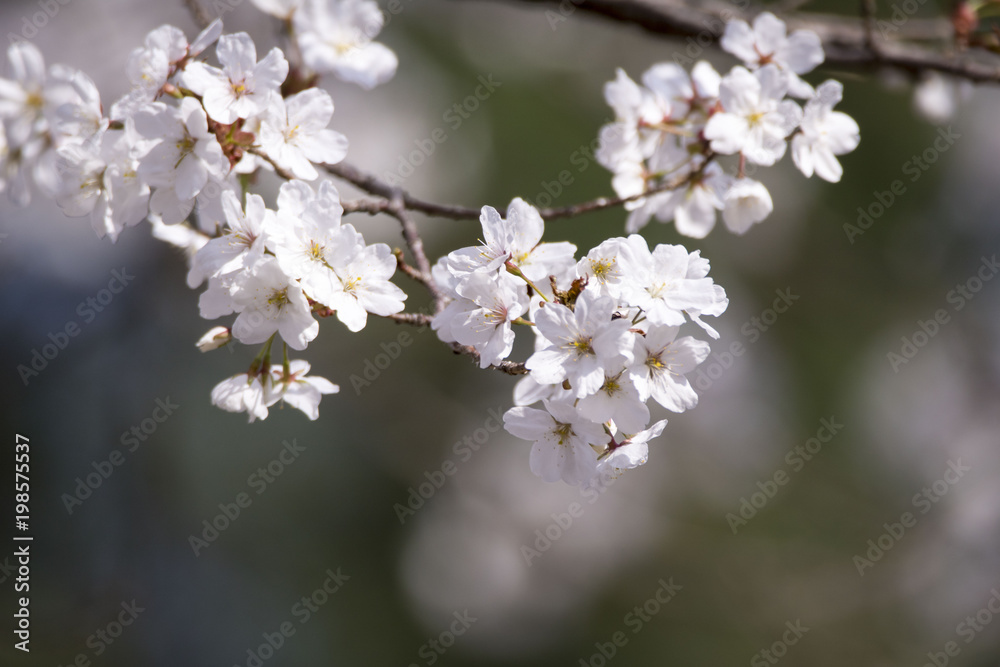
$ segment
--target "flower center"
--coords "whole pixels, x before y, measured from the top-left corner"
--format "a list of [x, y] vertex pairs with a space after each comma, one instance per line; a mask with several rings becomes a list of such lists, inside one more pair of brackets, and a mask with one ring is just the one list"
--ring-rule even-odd
[[289, 300], [287, 294], [287, 288], [281, 289], [283, 290], [273, 292], [268, 299], [268, 304], [277, 308], [280, 310], [283, 306], [289, 303]]
[[576, 353], [577, 357], [590, 356], [595, 355], [592, 344], [592, 337], [585, 337], [581, 336], [568, 342], [568, 347]]
[[602, 259], [600, 260], [591, 260], [591, 268], [594, 275], [599, 281], [604, 282], [613, 275], [615, 262], [614, 260]]

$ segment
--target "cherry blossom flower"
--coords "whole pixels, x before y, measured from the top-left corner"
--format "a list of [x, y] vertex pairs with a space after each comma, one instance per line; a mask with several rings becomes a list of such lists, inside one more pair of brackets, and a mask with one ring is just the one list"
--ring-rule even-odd
[[787, 36], [785, 23], [769, 12], [763, 12], [756, 17], [752, 28], [747, 22], [737, 19], [728, 22], [720, 44], [723, 49], [739, 58], [752, 70], [772, 63], [789, 74], [789, 88], [796, 97], [806, 98], [812, 95], [812, 88], [797, 76], [809, 72], [823, 62], [825, 56], [819, 36], [811, 30], [798, 30]]
[[270, 384], [271, 380], [269, 375], [251, 377], [246, 373], [242, 373], [224, 380], [215, 386], [211, 393], [211, 402], [218, 407], [229, 412], [246, 412], [248, 416], [248, 422], [252, 423], [257, 419], [266, 419], [268, 415], [268, 406], [276, 402], [277, 398], [270, 400]]
[[284, 99], [275, 95], [262, 118], [258, 140], [264, 152], [280, 166], [289, 170], [297, 178], [312, 180], [319, 176], [313, 164], [334, 164], [344, 159], [347, 152], [348, 142], [345, 136], [327, 127], [334, 110], [333, 100], [327, 92], [318, 88], [312, 88]]
[[645, 403], [645, 399], [641, 398], [624, 366], [614, 372], [605, 371], [604, 382], [596, 392], [580, 399], [577, 406], [581, 414], [591, 421], [598, 423], [612, 421], [620, 428], [628, 432], [637, 432], [646, 426], [650, 418], [649, 410]]
[[593, 478], [597, 468], [597, 455], [591, 445], [604, 445], [609, 439], [602, 426], [585, 419], [572, 405], [558, 402], [544, 401], [545, 410], [523, 407], [512, 408], [504, 414], [504, 428], [516, 437], [534, 442], [530, 456], [530, 468], [533, 473], [548, 482], [561, 480], [569, 484], [578, 484]]
[[[629, 295], [630, 305], [641, 308], [650, 323], [677, 327], [685, 322], [685, 312], [705, 328], [710, 329], [694, 318], [701, 314], [717, 315], [724, 311], [728, 303], [724, 290], [711, 279], [698, 274], [703, 268], [707, 276], [707, 262], [701, 259], [698, 250], [690, 254], [683, 246], [660, 244], [650, 253], [645, 243], [633, 242], [631, 246], [633, 253], [633, 263], [628, 269], [634, 273], [636, 287]], [[694, 269], [694, 275], [689, 275], [689, 269]]]
[[648, 459], [648, 445], [649, 441], [660, 436], [668, 421], [664, 419], [656, 422], [646, 429], [630, 436], [622, 434], [623, 440], [599, 458], [595, 476], [583, 486], [590, 487], [606, 485], [609, 481], [618, 477], [625, 470], [632, 469], [645, 464]]
[[599, 296], [596, 292], [588, 290], [580, 294], [573, 310], [559, 303], [547, 303], [537, 313], [534, 321], [540, 333], [550, 342], [549, 346], [535, 352], [525, 364], [539, 384], [556, 384], [568, 380], [578, 398], [597, 392], [604, 382], [606, 370], [612, 370], [631, 358], [632, 338], [629, 320], [612, 318], [617, 306], [612, 298]]
[[277, 332], [290, 347], [302, 351], [318, 334], [319, 324], [312, 316], [310, 306], [300, 286], [279, 267], [277, 260], [269, 256], [265, 256], [245, 272], [244, 281], [232, 284], [229, 293], [233, 311], [240, 312], [232, 327], [233, 335], [243, 344], [260, 344]]
[[332, 73], [339, 78], [369, 90], [389, 80], [394, 76], [398, 63], [395, 53], [381, 43], [372, 40], [381, 30], [384, 19], [378, 6], [373, 0], [304, 0], [303, 4], [293, 15], [294, 26], [305, 65], [320, 73]]
[[184, 71], [184, 82], [194, 92], [202, 96], [205, 110], [214, 120], [226, 124], [264, 112], [271, 101], [271, 96], [280, 95], [279, 90], [288, 73], [289, 66], [280, 49], [274, 48], [258, 63], [256, 48], [250, 36], [244, 32], [220, 37], [216, 50], [217, 56], [223, 67], [219, 69], [200, 62], [191, 63]]
[[71, 143], [58, 148], [59, 170], [62, 182], [56, 201], [66, 215], [72, 217], [89, 215], [92, 226], [100, 239], [107, 236], [114, 242], [125, 227], [135, 225], [147, 216], [151, 189], [137, 175], [137, 163], [132, 146], [124, 131], [110, 130], [102, 134], [97, 145]]
[[[642, 401], [651, 398], [667, 409], [676, 412], [682, 412], [697, 405], [698, 397], [692, 386], [684, 376], [707, 358], [710, 349], [708, 344], [688, 336], [676, 339], [680, 327], [668, 326], [651, 326], [644, 336], [636, 336], [632, 363], [629, 367], [629, 376], [634, 384]], [[631, 432], [626, 424], [620, 424], [626, 431]]]
[[750, 227], [766, 218], [773, 211], [773, 203], [769, 193], [765, 186], [758, 181], [748, 178], [743, 178], [735, 181], [725, 193], [724, 200], [723, 218], [730, 231], [739, 234], [745, 233]]
[[288, 363], [287, 375], [283, 366], [273, 365], [270, 370], [271, 382], [266, 391], [266, 398], [269, 406], [280, 400], [300, 410], [313, 422], [319, 417], [318, 408], [323, 395], [338, 393], [340, 388], [325, 378], [317, 376], [307, 377], [311, 365], [305, 360], [293, 360]]
[[185, 97], [178, 107], [169, 107], [162, 103], [154, 103], [134, 116], [135, 127], [140, 136], [153, 141], [152, 147], [140, 160], [137, 173], [143, 181], [155, 188], [150, 201], [150, 210], [168, 224], [179, 222], [188, 216], [193, 207], [195, 198], [205, 186], [210, 177], [221, 178], [229, 171], [229, 164], [214, 134], [208, 130], [206, 113], [195, 98]]
[[775, 65], [767, 65], [753, 73], [741, 67], [735, 67], [720, 83], [720, 100], [724, 111], [713, 114], [705, 126], [704, 133], [714, 151], [724, 154], [742, 153], [749, 161], [764, 166], [774, 165], [784, 154], [786, 149], [786, 138], [800, 124], [802, 109], [792, 101], [783, 99], [788, 89], [788, 79]]
[[800, 130], [792, 140], [792, 156], [795, 164], [805, 176], [811, 177], [813, 173], [830, 182], [839, 182], [844, 171], [835, 156], [845, 154], [854, 150], [860, 143], [860, 131], [856, 122], [848, 115], [831, 109], [842, 99], [843, 85], [836, 81], [830, 80], [819, 86], [814, 97], [806, 104]]
[[197, 287], [207, 278], [248, 269], [253, 266], [263, 257], [266, 243], [265, 232], [275, 226], [274, 213], [266, 208], [263, 199], [258, 195], [247, 193], [245, 213], [235, 193], [226, 190], [221, 197], [227, 228], [222, 235], [209, 241], [195, 254], [187, 278], [188, 287]]
[[525, 284], [508, 274], [489, 275], [475, 272], [457, 286], [455, 299], [432, 320], [432, 327], [446, 343], [453, 341], [473, 347], [480, 355], [480, 368], [486, 368], [507, 358], [512, 350], [515, 336], [510, 324], [528, 310], [528, 298]]

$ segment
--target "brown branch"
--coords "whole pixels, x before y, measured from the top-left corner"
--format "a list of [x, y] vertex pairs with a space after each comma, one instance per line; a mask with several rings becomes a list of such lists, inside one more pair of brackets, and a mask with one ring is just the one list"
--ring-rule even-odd
[[[512, 362], [508, 361], [503, 361], [498, 364], [491, 365], [490, 368], [509, 375], [516, 376], [530, 373], [523, 363]], [[470, 356], [478, 364], [480, 356], [473, 347], [461, 345], [455, 341], [449, 345], [455, 353]]]
[[[334, 165], [323, 165], [328, 172], [354, 185], [365, 192], [390, 199], [394, 193], [399, 193], [403, 208], [450, 219], [469, 220], [478, 220], [481, 214], [481, 210], [457, 205], [439, 204], [425, 201], [412, 196], [404, 190], [392, 186], [382, 181], [377, 177], [345, 163]], [[600, 197], [596, 199], [562, 207], [556, 207], [539, 209], [540, 216], [546, 220], [574, 217], [578, 215], [614, 207], [683, 185], [691, 176], [687, 176], [678, 180], [657, 185], [640, 194], [627, 197]], [[365, 212], [370, 214], [385, 213], [393, 214], [391, 201], [381, 202], [369, 200], [356, 200], [343, 204], [347, 213], [349, 205], [352, 212]]]
[[391, 200], [398, 191], [401, 195], [404, 208], [435, 216], [453, 219], [479, 219], [480, 210], [467, 207], [437, 204], [419, 199], [400, 189], [396, 188], [372, 175], [362, 171], [351, 165], [342, 162], [334, 165], [323, 165], [326, 170], [333, 175], [356, 186], [363, 191]]
[[421, 327], [430, 327], [433, 317], [422, 313], [396, 313], [385, 317], [394, 321], [399, 324], [406, 324]]
[[[820, 36], [826, 56], [825, 65], [848, 69], [866, 71], [886, 66], [895, 67], [915, 75], [931, 70], [975, 82], [1000, 82], [1000, 61], [976, 57], [973, 52], [965, 52], [962, 57], [954, 57], [930, 48], [903, 43], [902, 39], [919, 40], [939, 40], [949, 44], [954, 32], [947, 19], [931, 20], [910, 19], [901, 25], [890, 24], [899, 31], [893, 31], [892, 40], [882, 40], [874, 49], [869, 41], [870, 29], [865, 18], [860, 18], [811, 13], [797, 13], [780, 16], [788, 23], [789, 30], [810, 29]], [[695, 7], [684, 5], [674, 0], [572, 0], [572, 7], [581, 11], [637, 26], [653, 34], [677, 37], [699, 37], [717, 41], [723, 33], [726, 19], [746, 17], [731, 3], [708, 0]], [[565, 0], [517, 0], [523, 3], [551, 6], [550, 12], [561, 11], [566, 4]]]
[[415, 268], [409, 265], [405, 260], [401, 249], [395, 248], [393, 253], [397, 260], [397, 268], [403, 273], [414, 280], [423, 284], [426, 286], [425, 275]]

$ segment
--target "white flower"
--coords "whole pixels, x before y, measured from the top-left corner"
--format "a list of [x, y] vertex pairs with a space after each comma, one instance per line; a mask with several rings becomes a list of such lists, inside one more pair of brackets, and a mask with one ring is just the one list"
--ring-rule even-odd
[[227, 189], [222, 195], [222, 204], [228, 225], [224, 234], [209, 241], [194, 256], [187, 278], [188, 287], [195, 288], [207, 278], [247, 269], [255, 265], [263, 256], [265, 248], [265, 230], [274, 227], [274, 213], [266, 208], [263, 199], [258, 195], [248, 193], [246, 197], [246, 210], [245, 214], [237, 196]]
[[612, 298], [599, 296], [596, 291], [586, 290], [577, 299], [573, 310], [559, 303], [547, 303], [534, 315], [537, 329], [550, 343], [547, 347], [535, 352], [525, 364], [537, 382], [544, 384], [557, 384], [567, 379], [578, 398], [597, 392], [604, 382], [605, 370], [614, 369], [631, 358], [632, 338], [629, 320], [612, 318], [617, 306]]
[[366, 325], [368, 313], [385, 316], [403, 311], [406, 293], [389, 281], [395, 271], [397, 261], [388, 245], [381, 243], [363, 246], [363, 240], [351, 225], [343, 225], [345, 232], [355, 233], [359, 243], [346, 244], [336, 249], [331, 264], [339, 281], [339, 290], [335, 292], [328, 306], [337, 311], [337, 317], [352, 332], [360, 331]]
[[381, 31], [384, 19], [377, 4], [371, 0], [304, 0], [304, 4], [293, 15], [294, 26], [305, 64], [318, 73], [332, 73], [342, 80], [370, 89], [391, 79], [395, 73], [398, 63], [395, 53], [382, 44], [371, 40]]
[[661, 222], [673, 221], [679, 233], [694, 238], [704, 238], [715, 226], [718, 211], [724, 207], [723, 198], [732, 180], [717, 163], [711, 162], [701, 170], [693, 172], [685, 185], [675, 190], [655, 194], [646, 199], [641, 206], [630, 213], [626, 225], [626, 231], [634, 233], [646, 225], [653, 215]]
[[47, 80], [44, 60], [40, 51], [30, 42], [16, 41], [7, 49], [9, 78], [0, 78], [0, 117], [4, 122], [8, 143], [12, 146], [21, 146], [38, 134], [46, 132], [48, 128], [43, 115], [46, 107], [51, 108], [52, 104], [46, 97], [46, 86]]
[[[506, 220], [491, 206], [483, 206], [480, 219], [483, 231], [483, 242], [481, 246], [461, 249], [450, 254], [451, 262], [449, 266], [455, 270], [492, 272], [505, 270], [504, 265], [507, 261], [516, 266], [530, 281], [539, 282], [552, 275], [558, 278], [568, 275], [576, 264], [574, 257], [576, 247], [569, 242], [549, 243], [540, 243], [544, 230], [544, 222], [536, 209], [521, 198], [516, 198], [508, 205]], [[546, 285], [539, 285], [540, 290]]]
[[828, 80], [817, 89], [815, 97], [806, 104], [800, 130], [792, 140], [792, 155], [794, 163], [806, 177], [811, 177], [813, 173], [830, 182], [839, 182], [844, 171], [835, 156], [853, 151], [860, 143], [859, 126], [849, 115], [831, 109], [842, 99], [843, 85], [836, 81]]
[[332, 98], [326, 91], [318, 88], [311, 88], [285, 99], [275, 95], [262, 119], [258, 140], [265, 153], [280, 166], [291, 171], [296, 178], [312, 180], [319, 175], [313, 164], [335, 164], [346, 156], [348, 142], [345, 136], [327, 127], [334, 110]]
[[720, 44], [723, 49], [741, 59], [752, 70], [772, 63], [790, 74], [792, 94], [798, 97], [809, 97], [812, 93], [811, 87], [797, 76], [809, 72], [824, 61], [824, 54], [820, 38], [815, 32], [808, 30], [798, 30], [786, 36], [786, 24], [768, 11], [757, 16], [752, 27], [743, 20], [733, 20], [728, 22]]
[[202, 352], [207, 352], [221, 347], [229, 343], [232, 339], [231, 331], [228, 327], [216, 326], [211, 329], [202, 336], [196, 343], [196, 347]]
[[155, 142], [149, 152], [140, 158], [138, 174], [143, 181], [156, 188], [150, 200], [150, 210], [168, 223], [180, 222], [190, 213], [195, 199], [211, 177], [221, 179], [229, 170], [229, 164], [214, 134], [209, 131], [205, 111], [196, 99], [186, 96], [177, 107], [168, 107], [161, 103], [154, 103], [134, 116], [135, 128], [140, 135]]
[[773, 210], [773, 203], [769, 193], [765, 186], [758, 181], [748, 178], [743, 178], [734, 182], [724, 196], [723, 218], [728, 228], [735, 233], [743, 234], [754, 224], [759, 222], [766, 218]]
[[318, 408], [322, 395], [338, 393], [340, 388], [325, 378], [316, 376], [306, 377], [310, 369], [310, 364], [303, 360], [293, 360], [289, 362], [288, 376], [282, 366], [271, 366], [272, 381], [266, 393], [268, 405], [281, 400], [305, 413], [310, 420], [314, 421], [319, 418]]
[[91, 223], [99, 238], [108, 235], [114, 243], [124, 227], [135, 225], [147, 216], [150, 196], [150, 188], [138, 178], [136, 161], [125, 131], [107, 130], [102, 135], [97, 146], [86, 144], [67, 144], [58, 149], [59, 169], [62, 180], [62, 189], [55, 199], [66, 215], [72, 217], [90, 215]]
[[55, 64], [51, 69], [51, 87], [60, 89], [58, 96], [61, 102], [54, 110], [52, 121], [55, 144], [62, 146], [68, 143], [96, 143], [101, 133], [108, 125], [108, 120], [103, 117], [99, 92], [94, 82], [83, 72]]
[[683, 246], [660, 244], [650, 253], [644, 239], [636, 234], [629, 239], [637, 239], [630, 244], [633, 252], [633, 264], [628, 269], [635, 277], [636, 288], [628, 296], [629, 304], [642, 309], [646, 318], [653, 324], [676, 326], [683, 325], [685, 312], [704, 327], [697, 316], [703, 314], [717, 315], [724, 311], [728, 303], [724, 290], [707, 277], [707, 262], [701, 258], [698, 251], [689, 254]]
[[504, 414], [504, 428], [516, 437], [534, 442], [530, 456], [530, 468], [533, 473], [548, 482], [561, 480], [569, 484], [578, 484], [592, 478], [596, 472], [597, 456], [592, 446], [606, 444], [609, 439], [602, 426], [585, 419], [570, 405], [564, 403], [545, 401], [545, 411], [526, 407], [511, 408]]
[[246, 412], [249, 416], [248, 422], [252, 423], [257, 419], [266, 419], [268, 415], [268, 406], [274, 403], [278, 398], [269, 401], [270, 375], [251, 377], [247, 374], [243, 373], [224, 380], [215, 386], [211, 393], [211, 401], [213, 405], [230, 412]]
[[232, 285], [231, 292], [233, 310], [240, 313], [232, 327], [233, 335], [244, 344], [262, 344], [276, 331], [291, 348], [303, 350], [318, 334], [319, 324], [312, 316], [310, 307], [300, 286], [282, 271], [274, 257], [265, 256], [245, 272], [245, 281]]
[[480, 368], [486, 368], [507, 358], [512, 350], [515, 336], [510, 323], [528, 310], [528, 297], [524, 283], [508, 274], [488, 275], [475, 272], [457, 287], [458, 298], [450, 303], [432, 320], [432, 327], [445, 342], [456, 341], [461, 344], [471, 346], [480, 354]]
[[341, 226], [342, 208], [336, 188], [328, 181], [323, 181], [317, 194], [303, 181], [291, 181], [282, 185], [278, 199], [277, 226], [268, 239], [268, 246], [286, 273], [298, 280], [308, 295], [325, 306], [332, 307], [337, 294], [342, 291], [342, 286], [332, 266], [338, 259], [365, 245], [362, 237], [350, 226]]
[[597, 392], [581, 399], [577, 405], [579, 412], [592, 422], [601, 423], [612, 421], [621, 429], [631, 433], [639, 431], [646, 426], [650, 417], [649, 410], [623, 366], [615, 373], [605, 372], [604, 382]]
[[707, 61], [699, 61], [690, 74], [676, 63], [661, 63], [653, 66], [644, 73], [642, 79], [644, 85], [657, 99], [661, 108], [669, 108], [669, 114], [663, 118], [664, 122], [681, 121], [687, 117], [695, 105], [700, 104], [707, 106], [706, 102], [718, 97], [719, 92], [720, 76]]
[[753, 73], [737, 65], [720, 83], [720, 99], [723, 110], [712, 115], [704, 129], [704, 137], [710, 140], [712, 150], [722, 154], [742, 153], [749, 161], [764, 166], [774, 165], [784, 154], [786, 149], [785, 138], [798, 126], [802, 113], [801, 108], [792, 101], [783, 99], [788, 89], [788, 77], [773, 65], [767, 65]]
[[[706, 359], [710, 349], [707, 343], [688, 336], [677, 339], [678, 327], [670, 326], [651, 326], [644, 336], [635, 336], [634, 362], [628, 367], [629, 375], [642, 401], [652, 398], [662, 406], [674, 412], [682, 412], [697, 405], [698, 397], [685, 375]], [[633, 432], [624, 424], [619, 424], [628, 432]]]
[[280, 87], [288, 73], [289, 66], [280, 49], [275, 47], [258, 63], [255, 45], [249, 35], [243, 32], [221, 36], [216, 50], [217, 56], [223, 66], [221, 70], [199, 62], [192, 63], [184, 70], [184, 81], [189, 88], [203, 97], [204, 108], [214, 120], [226, 124], [261, 113], [266, 109], [272, 96], [280, 94]]
[[130, 53], [126, 66], [126, 75], [132, 87], [129, 97], [136, 101], [153, 102], [178, 65], [182, 65], [186, 59], [193, 58], [218, 39], [223, 27], [220, 19], [216, 19], [199, 34], [190, 45], [183, 31], [171, 25], [163, 25], [148, 33], [142, 47], [138, 47]]
[[647, 429], [630, 436], [625, 436], [624, 440], [609, 449], [608, 453], [601, 456], [598, 463], [596, 476], [585, 486], [596, 486], [606, 484], [612, 479], [616, 478], [625, 470], [635, 468], [646, 463], [648, 456], [648, 442], [661, 434], [667, 423], [666, 419], [655, 422]]
[[929, 121], [936, 124], [943, 124], [950, 120], [956, 113], [960, 104], [970, 99], [974, 88], [971, 82], [953, 77], [948, 77], [936, 72], [930, 72], [924, 76], [915, 89], [913, 102], [916, 110]]
[[588, 279], [588, 287], [592, 286], [598, 290], [601, 295], [611, 296], [616, 299], [621, 297], [624, 286], [629, 282], [630, 278], [626, 270], [628, 259], [622, 260], [622, 256], [630, 256], [630, 250], [627, 239], [618, 237], [606, 240], [596, 247], [590, 250], [586, 256], [578, 262], [576, 270], [579, 277]]
[[250, 0], [259, 10], [281, 19], [286, 20], [290, 19], [298, 8], [302, 6], [304, 0]]

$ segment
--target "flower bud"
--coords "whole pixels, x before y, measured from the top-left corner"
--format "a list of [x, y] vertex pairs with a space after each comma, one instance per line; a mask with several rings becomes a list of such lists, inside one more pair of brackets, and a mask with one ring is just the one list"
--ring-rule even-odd
[[198, 340], [196, 345], [200, 351], [207, 352], [223, 346], [231, 341], [232, 337], [230, 329], [226, 327], [218, 326], [211, 329]]

